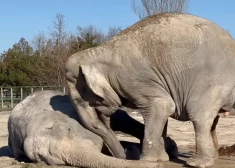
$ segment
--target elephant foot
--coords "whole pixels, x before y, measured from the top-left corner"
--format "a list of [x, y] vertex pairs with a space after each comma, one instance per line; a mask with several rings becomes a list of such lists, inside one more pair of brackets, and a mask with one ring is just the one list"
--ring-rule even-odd
[[212, 159], [208, 159], [197, 156], [193, 156], [195, 157], [190, 158], [187, 162], [188, 165], [194, 167], [204, 168], [213, 166], [214, 165], [214, 161], [216, 160]]
[[164, 151], [162, 152], [161, 153], [158, 158], [158, 160], [165, 161], [169, 161], [169, 155]]
[[167, 153], [164, 151], [162, 152], [158, 155], [159, 156], [149, 154], [147, 155], [142, 155], [141, 160], [148, 161], [156, 161], [154, 162], [161, 161], [165, 161], [163, 162], [168, 161], [169, 161], [169, 157]]

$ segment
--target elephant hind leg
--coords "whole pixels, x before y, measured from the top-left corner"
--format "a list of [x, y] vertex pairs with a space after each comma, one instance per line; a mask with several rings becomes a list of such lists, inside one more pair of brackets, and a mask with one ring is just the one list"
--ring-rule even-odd
[[[204, 115], [204, 121], [197, 120], [197, 119], [193, 121], [194, 129], [195, 129], [196, 147], [196, 152], [193, 157], [188, 160], [187, 163], [188, 165], [196, 167], [208, 167], [213, 165], [216, 157], [216, 152], [215, 143], [217, 143], [217, 140], [214, 129], [214, 131], [211, 131], [212, 126], [214, 121], [214, 119], [207, 118], [206, 119]], [[212, 138], [216, 138], [216, 139], [214, 139]]]
[[211, 129], [211, 134], [215, 149], [216, 149], [216, 152], [215, 159], [219, 158], [218, 157], [218, 153], [219, 147], [218, 140], [216, 132], [216, 127], [218, 123], [220, 116], [217, 115], [213, 122]]
[[218, 123], [220, 117], [218, 116], [217, 115], [213, 122], [211, 129], [211, 134], [214, 144], [216, 150], [220, 149], [219, 148], [218, 141], [216, 133], [216, 127]]
[[194, 102], [200, 102], [196, 104], [188, 104], [188, 111], [189, 117], [193, 124], [195, 132], [196, 146], [196, 152], [193, 157], [188, 160], [187, 163], [188, 165], [196, 167], [208, 167], [214, 165], [214, 162], [218, 156], [218, 143], [216, 133], [216, 126], [218, 122], [219, 117], [218, 116], [217, 118], [218, 112], [223, 105], [223, 96], [220, 91], [215, 88], [213, 90], [207, 91], [204, 95], [200, 95], [197, 100], [194, 96]]

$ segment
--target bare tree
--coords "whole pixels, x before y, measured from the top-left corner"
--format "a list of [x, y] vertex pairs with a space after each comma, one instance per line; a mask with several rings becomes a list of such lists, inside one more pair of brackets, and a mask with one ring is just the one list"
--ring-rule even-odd
[[52, 38], [52, 39], [56, 46], [59, 46], [64, 44], [66, 40], [67, 36], [66, 28], [66, 24], [64, 15], [58, 13], [56, 16], [56, 18], [53, 22], [53, 26], [54, 27], [50, 28], [50, 34]]
[[94, 39], [94, 43], [98, 44], [98, 45], [103, 43], [105, 42], [122, 31], [122, 28], [117, 26], [113, 26], [109, 27], [107, 34], [102, 32], [102, 31], [98, 29], [92, 25], [88, 25], [90, 26], [82, 27], [78, 26], [77, 28], [78, 32], [78, 37], [85, 41], [85, 40], [87, 37], [87, 35], [91, 35]]
[[187, 12], [189, 0], [132, 0], [132, 8], [135, 14], [138, 15], [139, 19], [142, 19], [148, 16], [149, 16], [160, 13], [167, 12], [171, 12], [182, 13]]
[[38, 35], [37, 35], [33, 38], [32, 43], [34, 50], [39, 54], [37, 55], [42, 56], [43, 54], [44, 51], [45, 53], [47, 42], [47, 38], [46, 40], [45, 33], [43, 32], [39, 32]]
[[111, 28], [110, 26], [107, 34], [107, 40], [118, 34], [122, 31], [122, 28], [120, 27], [115, 26], [111, 26]]
[[87, 37], [87, 35], [88, 35], [92, 36], [94, 39], [94, 43], [101, 44], [106, 40], [105, 34], [100, 30], [99, 30], [95, 27], [92, 25], [88, 25], [90, 26], [83, 27], [77, 26], [78, 36], [80, 38], [85, 41]]
[[[46, 52], [44, 53], [45, 59], [46, 61], [50, 63], [48, 67], [47, 65], [48, 71], [47, 70], [48, 74], [44, 73], [47, 75], [51, 75], [50, 78], [46, 78], [51, 81], [49, 82], [53, 82], [59, 85], [65, 85], [65, 74], [64, 69], [65, 63], [69, 55], [68, 38], [68, 33], [66, 29], [66, 24], [64, 15], [60, 14], [57, 14], [55, 19], [53, 22], [52, 27], [50, 27], [50, 36], [47, 41], [46, 46]], [[44, 63], [46, 62], [41, 62]]]

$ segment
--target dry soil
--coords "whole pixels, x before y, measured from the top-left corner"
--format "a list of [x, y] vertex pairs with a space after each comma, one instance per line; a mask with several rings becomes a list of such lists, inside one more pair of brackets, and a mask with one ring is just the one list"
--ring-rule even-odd
[[[188, 157], [190, 157], [194, 150], [195, 141], [194, 138], [194, 132], [193, 127], [191, 122], [182, 122], [171, 119], [169, 119], [168, 134], [171, 138], [175, 140], [178, 145], [179, 149], [179, 158], [165, 163], [166, 168], [171, 167], [178, 168], [185, 167], [185, 163]], [[7, 123], [10, 112], [8, 111], [0, 112], [0, 168], [43, 168], [65, 168], [67, 166], [48, 166], [41, 163], [36, 164], [32, 163], [22, 163], [15, 160], [9, 147], [8, 146], [8, 138]], [[217, 128], [219, 143], [222, 148], [226, 146], [232, 146], [235, 142], [235, 116], [229, 116], [231, 117], [221, 118]], [[219, 160], [216, 163], [214, 167], [217, 168], [235, 168], [235, 156], [220, 156]], [[132, 137], [124, 135], [118, 134], [119, 139], [129, 141], [138, 142], [138, 140]], [[143, 122], [143, 120], [141, 116], [135, 113], [132, 113], [131, 116], [140, 121]]]

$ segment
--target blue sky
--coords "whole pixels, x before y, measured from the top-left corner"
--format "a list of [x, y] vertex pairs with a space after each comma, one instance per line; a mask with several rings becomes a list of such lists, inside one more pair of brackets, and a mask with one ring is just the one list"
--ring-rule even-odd
[[[92, 25], [106, 32], [110, 26], [116, 26], [127, 27], [138, 21], [138, 17], [133, 12], [131, 8], [131, 0], [58, 0], [42, 0], [38, 1], [28, 0], [0, 0], [0, 53], [4, 50], [6, 50], [11, 47], [14, 43], [18, 42], [21, 37], [23, 37], [30, 42], [33, 38], [36, 35], [41, 31], [47, 33], [57, 13], [64, 14], [68, 31], [75, 31], [77, 25], [82, 26]], [[234, 19], [235, 15], [235, 9], [234, 11], [235, 1], [233, 0], [190, 0], [189, 9], [189, 13], [204, 17], [211, 20], [230, 32], [233, 37], [235, 37], [235, 23]]]

